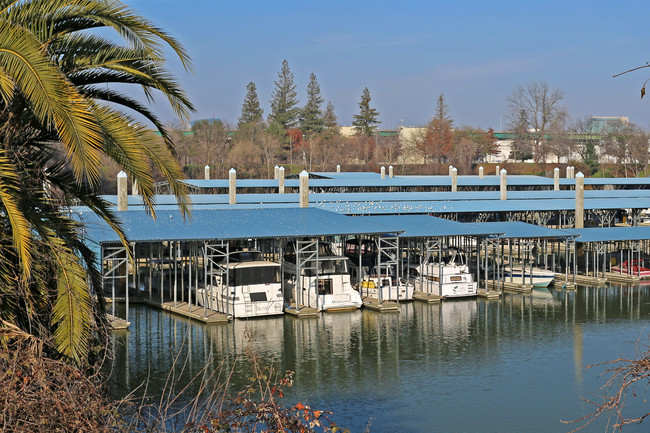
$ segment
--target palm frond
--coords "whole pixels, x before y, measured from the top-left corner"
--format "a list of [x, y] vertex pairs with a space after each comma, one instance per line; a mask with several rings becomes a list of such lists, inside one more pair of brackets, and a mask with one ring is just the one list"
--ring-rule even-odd
[[95, 183], [99, 181], [101, 138], [99, 129], [94, 121], [88, 105], [84, 98], [76, 92], [57, 68], [49, 63], [48, 59], [42, 52], [39, 42], [25, 29], [0, 20], [0, 69], [5, 73], [5, 80], [11, 79], [29, 103], [31, 109], [43, 125], [54, 125], [73, 165], [78, 182], [87, 179]]
[[30, 226], [24, 214], [21, 212], [19, 203], [21, 191], [19, 179], [10, 160], [4, 156], [4, 152], [0, 152], [0, 199], [5, 214], [11, 225], [11, 235], [17, 254], [22, 271], [23, 280], [29, 279], [30, 275], [32, 259], [32, 236]]
[[57, 273], [57, 296], [53, 307], [52, 322], [54, 329], [54, 344], [59, 352], [79, 363], [88, 352], [91, 333], [91, 320], [92, 315], [89, 288], [86, 278], [86, 271], [75, 254], [65, 246], [57, 236], [50, 236], [49, 240], [51, 247], [50, 251], [56, 263]]

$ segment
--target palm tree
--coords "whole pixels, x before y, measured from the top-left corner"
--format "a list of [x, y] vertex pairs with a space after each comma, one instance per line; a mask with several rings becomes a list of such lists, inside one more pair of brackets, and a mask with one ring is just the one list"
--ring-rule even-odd
[[[56, 351], [79, 362], [88, 354], [94, 337], [92, 319], [101, 322], [102, 318], [100, 279], [93, 265], [95, 256], [81, 241], [76, 222], [61, 212], [58, 205], [77, 200], [91, 208], [122, 234], [106, 203], [98, 197], [99, 176], [104, 155], [116, 162], [138, 183], [139, 192], [151, 213], [155, 215], [152, 166], [160, 172], [170, 184], [182, 209], [187, 211], [187, 195], [180, 180], [182, 175], [170, 138], [160, 121], [148, 107], [124, 92], [116, 90], [114, 84], [134, 85], [143, 90], [148, 100], [161, 93], [179, 117], [186, 118], [193, 108], [186, 95], [165, 67], [164, 47], [170, 47], [188, 70], [192, 67], [187, 54], [176, 40], [116, 0], [0, 0], [0, 225], [4, 228], [0, 244], [0, 318], [44, 338], [52, 337]], [[122, 40], [122, 45], [99, 35], [94, 29], [112, 29]], [[163, 136], [162, 143], [152, 135], [146, 120]]]

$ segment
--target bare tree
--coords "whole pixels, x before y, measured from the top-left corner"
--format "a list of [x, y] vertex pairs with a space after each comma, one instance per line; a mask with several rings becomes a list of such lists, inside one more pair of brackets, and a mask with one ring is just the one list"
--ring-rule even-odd
[[533, 155], [535, 162], [540, 162], [547, 152], [545, 137], [550, 126], [559, 122], [566, 117], [566, 110], [561, 104], [564, 95], [562, 91], [558, 89], [550, 89], [549, 85], [544, 81], [536, 81], [528, 84], [526, 87], [517, 87], [508, 99], [511, 112], [511, 119], [515, 124], [520, 117], [523, 110], [526, 115], [528, 123], [528, 128], [532, 130]]
[[514, 160], [515, 162], [520, 158], [522, 162], [525, 160], [533, 156], [532, 138], [529, 129], [529, 124], [528, 115], [525, 109], [519, 109], [517, 113], [511, 113], [510, 126], [513, 133], [511, 148], [509, 158]]
[[379, 161], [387, 163], [392, 164], [396, 161], [400, 151], [399, 135], [398, 134], [390, 136], [384, 137], [380, 137], [377, 142], [377, 155]]
[[622, 173], [626, 178], [628, 175], [628, 169], [630, 145], [631, 139], [633, 132], [633, 126], [620, 121], [618, 121], [613, 123], [609, 126], [607, 135], [603, 138], [602, 143], [603, 153], [613, 158], [616, 164], [616, 175], [620, 175], [622, 168]]
[[260, 150], [261, 151], [260, 155], [263, 163], [267, 165], [267, 177], [270, 177], [270, 171], [271, 165], [278, 160], [278, 156], [282, 148], [282, 144], [280, 140], [273, 134], [262, 131], [259, 135], [258, 141]]
[[638, 127], [633, 127], [633, 133], [629, 141], [628, 154], [630, 164], [631, 174], [636, 177], [642, 174], [647, 168], [649, 160], [649, 142], [650, 138], [648, 132]]
[[602, 402], [584, 399], [595, 407], [593, 412], [579, 419], [570, 421], [562, 421], [566, 424], [575, 423], [582, 424], [571, 433], [584, 428], [602, 414], [613, 413], [616, 418], [613, 428], [621, 430], [623, 426], [630, 424], [639, 424], [650, 415], [650, 411], [631, 416], [624, 412], [626, 397], [635, 396], [640, 392], [645, 393], [650, 383], [650, 351], [647, 338], [645, 342], [637, 341], [635, 345], [635, 358], [621, 358], [603, 363], [592, 365], [586, 368], [606, 366], [606, 370], [602, 374], [610, 377], [601, 388], [603, 392]]
[[549, 126], [546, 142], [547, 153], [556, 157], [556, 162], [560, 163], [562, 158], [568, 161], [576, 150], [576, 143], [572, 140], [563, 118], [561, 120]]

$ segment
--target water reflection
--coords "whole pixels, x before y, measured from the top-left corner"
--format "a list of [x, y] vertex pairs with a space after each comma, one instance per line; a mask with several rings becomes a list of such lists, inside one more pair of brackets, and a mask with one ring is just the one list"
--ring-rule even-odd
[[[340, 423], [362, 432], [368, 419], [373, 419], [373, 431], [569, 431], [557, 420], [577, 418], [591, 409], [580, 401], [580, 396], [596, 392], [600, 384], [596, 373], [585, 372], [586, 365], [613, 359], [626, 349], [621, 343], [639, 338], [650, 315], [650, 287], [613, 285], [599, 288], [579, 288], [574, 291], [555, 290], [535, 291], [529, 294], [507, 293], [500, 300], [462, 299], [431, 305], [419, 303], [402, 303], [399, 314], [384, 314], [368, 311], [327, 314], [311, 319], [280, 317], [238, 321], [221, 325], [202, 325], [142, 306], [131, 307], [131, 332], [116, 333], [113, 341], [115, 394], [119, 396], [147, 381], [149, 393], [159, 394], [173, 375], [183, 384], [204, 370], [210, 373], [227, 372], [235, 389], [246, 382], [250, 370], [249, 349], [280, 370], [295, 370], [296, 384], [288, 396], [334, 411]], [[190, 386], [188, 395], [196, 394], [197, 386]], [[590, 431], [602, 431], [603, 424], [597, 424]]]

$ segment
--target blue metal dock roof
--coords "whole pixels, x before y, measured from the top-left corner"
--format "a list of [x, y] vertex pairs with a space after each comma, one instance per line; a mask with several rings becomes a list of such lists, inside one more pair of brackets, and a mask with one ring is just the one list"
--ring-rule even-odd
[[501, 238], [510, 239], [514, 238], [521, 239], [535, 239], [539, 238], [554, 239], [560, 239], [573, 238], [577, 236], [573, 229], [567, 230], [561, 230], [548, 228], [523, 222], [484, 222], [480, 223], [472, 223], [472, 225], [480, 229], [502, 233]]
[[[409, 175], [381, 178], [380, 174], [373, 172], [343, 172], [339, 173], [313, 172], [314, 177], [309, 181], [311, 189], [326, 188], [358, 188], [362, 189], [375, 188], [415, 188], [419, 187], [442, 188], [451, 186], [451, 177], [447, 175], [431, 175], [421, 176]], [[640, 178], [585, 178], [585, 185], [600, 186], [650, 187], [650, 177]], [[552, 177], [548, 177], [528, 175], [511, 175], [507, 179], [508, 187], [539, 187], [552, 188], [554, 181]], [[459, 187], [485, 187], [498, 188], [500, 183], [500, 177], [496, 175], [486, 175], [482, 178], [475, 175], [458, 175], [457, 182]], [[207, 189], [227, 189], [229, 184], [228, 179], [185, 179], [186, 184], [200, 190]], [[278, 179], [237, 179], [237, 188], [272, 189], [277, 189], [279, 184]], [[285, 181], [285, 188], [298, 188], [299, 184], [298, 179], [288, 177]], [[575, 178], [560, 178], [560, 186], [575, 186]]]
[[571, 229], [572, 232], [578, 233], [580, 237], [575, 240], [578, 242], [603, 242], [626, 241], [646, 240], [650, 239], [650, 226], [638, 226], [634, 227], [603, 227], [593, 228]]
[[[467, 200], [445, 201], [405, 201], [351, 202], [340, 201], [330, 202], [311, 202], [310, 207], [317, 208], [337, 213], [353, 215], [418, 214], [434, 213], [438, 214], [461, 213], [523, 212], [537, 212], [570, 211], [575, 209], [575, 199], [534, 200], [514, 199], [512, 200]], [[605, 198], [585, 199], [584, 208], [590, 210], [650, 209], [650, 198], [637, 197], [639, 198]], [[226, 203], [212, 204], [195, 204], [192, 209], [196, 210], [256, 209], [263, 208], [294, 208], [299, 206], [298, 202], [281, 202], [258, 202], [254, 201], [232, 205]], [[159, 211], [177, 209], [177, 204], [160, 204], [155, 207]], [[130, 209], [136, 211], [140, 211], [141, 207], [133, 205]]]
[[[341, 215], [313, 208], [259, 208], [255, 209], [199, 210], [193, 212], [191, 219], [184, 220], [178, 210], [159, 211], [155, 221], [146, 212], [116, 212], [128, 239], [135, 242], [219, 240], [312, 237], [342, 235], [398, 233], [400, 229], [394, 229], [368, 221], [361, 221]], [[85, 238], [97, 243], [119, 242], [119, 238], [108, 225], [94, 214], [81, 212], [76, 216], [85, 223]]]
[[[444, 191], [433, 191], [431, 192], [380, 192], [358, 193], [309, 193], [309, 199], [311, 203], [364, 202], [421, 202], [444, 201], [493, 200], [499, 200], [500, 191], [460, 191], [456, 192]], [[542, 200], [575, 199], [575, 191], [571, 190], [554, 191], [550, 190], [533, 190], [531, 191], [508, 191], [508, 200]], [[244, 204], [293, 203], [299, 203], [298, 193], [274, 194], [259, 194], [237, 194], [237, 203]], [[606, 198], [650, 198], [650, 190], [633, 189], [631, 190], [586, 190], [585, 199]], [[199, 208], [204, 205], [217, 204], [229, 204], [229, 194], [190, 194], [190, 198], [193, 206]], [[176, 198], [172, 195], [158, 195], [153, 199], [157, 205], [176, 205]], [[128, 206], [143, 207], [144, 203], [139, 196], [128, 196]], [[117, 195], [106, 195], [102, 197], [113, 205], [117, 205]]]
[[[366, 175], [340, 176], [329, 179], [309, 179], [309, 188], [332, 188], [336, 187], [357, 188], [386, 187], [451, 187], [451, 176], [396, 176], [392, 178], [387, 176], [384, 180], [379, 176]], [[500, 177], [495, 175], [482, 177], [476, 176], [457, 176], [457, 182], [459, 186], [487, 186], [498, 187], [500, 183]], [[553, 186], [553, 179], [537, 176], [527, 176], [512, 176], [508, 178], [508, 186]], [[237, 188], [277, 188], [279, 184], [278, 179], [236, 179]], [[206, 189], [213, 188], [228, 188], [230, 182], [226, 179], [186, 179], [185, 183], [196, 188]], [[285, 187], [297, 188], [299, 184], [299, 179], [285, 179]]]
[[[575, 199], [557, 199], [555, 200], [483, 200], [461, 201], [409, 202], [365, 202], [353, 203], [349, 202], [333, 203], [315, 203], [311, 206], [339, 213], [361, 215], [384, 214], [429, 213], [470, 213], [548, 211], [575, 210]], [[650, 198], [621, 198], [616, 200], [610, 199], [585, 199], [584, 204], [585, 210], [593, 210], [645, 209], [650, 207]]]
[[426, 215], [383, 215], [379, 216], [360, 216], [350, 217], [360, 221], [366, 221], [399, 229], [403, 233], [399, 234], [401, 238], [428, 238], [448, 236], [478, 236], [482, 237], [499, 235], [500, 233], [478, 227], [473, 224], [462, 223], [432, 216]]
[[[613, 186], [646, 186], [650, 185], [650, 177], [628, 178], [601, 178], [597, 177], [589, 178], [587, 177], [584, 179], [585, 185], [604, 186], [610, 185]], [[567, 186], [575, 185], [575, 178], [560, 178], [560, 185]]]

